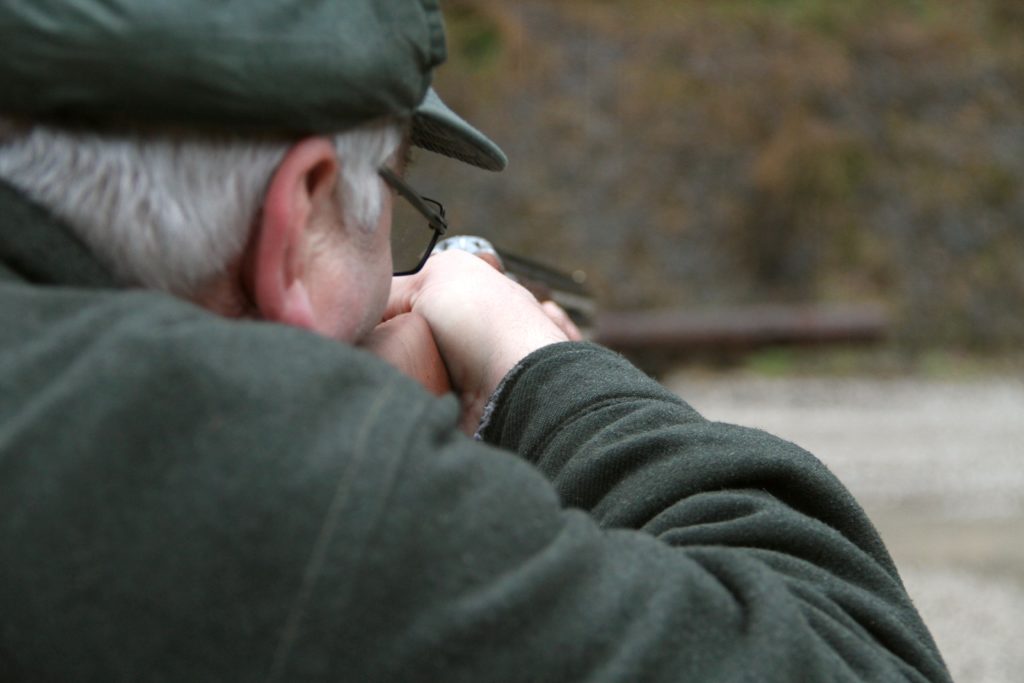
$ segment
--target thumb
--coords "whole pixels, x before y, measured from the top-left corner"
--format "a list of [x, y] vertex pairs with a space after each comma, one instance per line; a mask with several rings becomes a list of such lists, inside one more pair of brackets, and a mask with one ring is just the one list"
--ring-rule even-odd
[[393, 277], [388, 301], [384, 311], [382, 320], [387, 321], [404, 314], [411, 312], [416, 295], [419, 290], [420, 275], [412, 275]]

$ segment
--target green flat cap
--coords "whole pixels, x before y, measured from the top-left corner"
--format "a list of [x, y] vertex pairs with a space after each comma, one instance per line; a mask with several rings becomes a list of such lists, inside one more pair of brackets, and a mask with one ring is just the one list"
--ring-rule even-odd
[[508, 161], [499, 147], [445, 106], [429, 86], [433, 70], [446, 59], [443, 21], [437, 0], [1, 0], [0, 5], [0, 115], [84, 126], [134, 125], [227, 130], [240, 133], [337, 133], [382, 116], [411, 116], [413, 144], [489, 170], [502, 170]]

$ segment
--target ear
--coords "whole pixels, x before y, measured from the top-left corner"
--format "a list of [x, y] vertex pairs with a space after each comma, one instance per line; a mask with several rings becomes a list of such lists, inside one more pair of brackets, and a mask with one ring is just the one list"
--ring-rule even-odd
[[338, 162], [333, 144], [326, 138], [308, 138], [291, 147], [272, 176], [265, 195], [260, 219], [245, 255], [245, 283], [250, 298], [258, 310], [261, 318], [308, 329], [316, 329], [316, 316], [307, 275], [311, 251], [309, 243], [314, 225], [333, 213], [335, 186], [338, 173]]

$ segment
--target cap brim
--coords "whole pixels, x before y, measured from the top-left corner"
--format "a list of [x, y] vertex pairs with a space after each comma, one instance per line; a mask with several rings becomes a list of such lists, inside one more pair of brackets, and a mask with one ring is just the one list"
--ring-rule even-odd
[[424, 149], [447, 156], [490, 171], [501, 171], [507, 166], [508, 160], [503, 151], [492, 141], [446, 106], [434, 90], [430, 88], [422, 102], [414, 114], [411, 139], [413, 144]]

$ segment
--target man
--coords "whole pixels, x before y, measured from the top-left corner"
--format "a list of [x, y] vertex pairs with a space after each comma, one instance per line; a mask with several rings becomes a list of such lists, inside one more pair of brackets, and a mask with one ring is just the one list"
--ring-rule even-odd
[[[425, 215], [417, 236], [427, 248], [442, 224], [401, 178], [408, 141], [489, 169], [505, 165], [500, 149], [448, 110], [426, 88], [444, 50], [441, 16], [429, 0], [245, 1], [15, 0], [0, 6], [0, 498], [0, 678], [6, 681], [151, 680], [388, 681], [948, 680], [944, 665], [876, 533], [849, 494], [809, 453], [759, 432], [709, 422], [612, 353], [568, 338], [529, 294], [475, 257], [449, 253], [417, 263], [392, 263], [392, 202], [412, 200]], [[459, 399], [436, 397], [358, 345], [369, 344], [427, 384], [450, 382]], [[426, 378], [441, 358], [448, 377]]]

